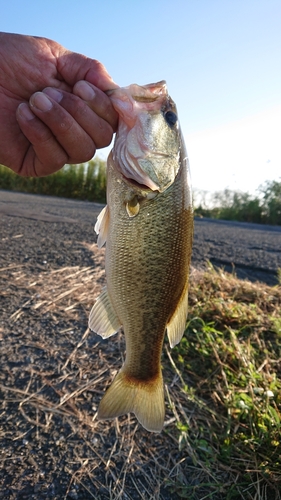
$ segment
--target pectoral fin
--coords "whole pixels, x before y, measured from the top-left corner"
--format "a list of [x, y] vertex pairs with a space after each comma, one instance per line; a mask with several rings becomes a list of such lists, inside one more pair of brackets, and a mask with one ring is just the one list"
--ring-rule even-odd
[[138, 215], [140, 208], [139, 199], [138, 201], [138, 196], [134, 196], [131, 200], [126, 203], [126, 211], [130, 218], [134, 217], [137, 215]]
[[89, 320], [89, 328], [94, 331], [98, 334], [102, 336], [102, 338], [107, 338], [111, 336], [118, 331], [121, 325], [119, 320], [114, 310], [107, 292], [107, 289], [105, 289], [98, 298], [92, 309], [90, 313]]
[[172, 348], [179, 343], [184, 333], [186, 325], [186, 321], [188, 309], [188, 282], [187, 282], [184, 289], [176, 309], [174, 313], [170, 319], [167, 325], [167, 333], [170, 345]]
[[107, 204], [102, 210], [98, 216], [97, 221], [95, 225], [95, 231], [98, 236], [97, 244], [100, 249], [104, 244], [106, 242], [109, 228], [109, 210]]

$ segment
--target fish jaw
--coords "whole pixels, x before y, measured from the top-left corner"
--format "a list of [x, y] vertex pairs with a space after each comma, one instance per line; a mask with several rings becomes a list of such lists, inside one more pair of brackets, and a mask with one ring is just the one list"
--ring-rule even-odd
[[133, 127], [136, 121], [136, 113], [140, 108], [155, 111], [160, 111], [163, 100], [168, 96], [166, 83], [164, 80], [157, 83], [140, 86], [136, 84], [107, 91], [107, 94], [110, 98], [114, 107], [122, 120], [127, 124], [130, 129]]
[[[174, 103], [168, 94], [166, 82], [161, 82], [144, 86], [133, 85], [111, 91], [110, 97], [115, 108], [119, 115], [119, 124], [113, 150], [113, 157], [116, 167], [125, 178], [148, 188], [153, 191], [163, 192], [173, 183], [178, 171], [179, 163], [179, 155], [178, 146], [180, 130], [177, 120], [177, 111]], [[175, 123], [167, 122], [166, 117], [169, 113], [175, 117]]]

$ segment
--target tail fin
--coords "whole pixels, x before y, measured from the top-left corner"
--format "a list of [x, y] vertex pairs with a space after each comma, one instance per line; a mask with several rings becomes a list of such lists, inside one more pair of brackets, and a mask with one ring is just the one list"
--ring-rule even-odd
[[149, 431], [154, 432], [160, 432], [163, 426], [165, 414], [163, 381], [161, 373], [152, 381], [140, 381], [131, 378], [127, 376], [123, 368], [116, 377], [110, 387], [107, 391], [100, 404], [98, 412], [98, 418], [102, 419], [113, 418], [125, 414], [129, 412], [133, 412], [143, 427]]

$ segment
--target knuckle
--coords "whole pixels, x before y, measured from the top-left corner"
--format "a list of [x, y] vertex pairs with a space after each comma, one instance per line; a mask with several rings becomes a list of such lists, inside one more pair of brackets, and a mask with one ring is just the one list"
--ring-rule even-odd
[[60, 119], [57, 120], [57, 125], [56, 123], [57, 130], [56, 135], [66, 135], [70, 133], [75, 124], [75, 123], [72, 117], [68, 115], [63, 115], [65, 116], [61, 116]]
[[87, 120], [89, 113], [89, 105], [85, 103], [86, 102], [81, 99], [77, 99], [77, 100], [75, 103], [75, 117], [78, 122], [83, 121], [85, 117], [86, 121]]
[[52, 136], [52, 134], [50, 130], [44, 125], [40, 123], [37, 123], [37, 126], [32, 130], [33, 140], [30, 142], [36, 143], [40, 143], [40, 144], [49, 142], [51, 140]]
[[94, 155], [96, 151], [96, 147], [94, 143], [93, 143], [87, 147], [83, 152], [83, 161], [89, 161]]
[[113, 135], [113, 131], [110, 125], [106, 122], [104, 122], [100, 127], [97, 134], [96, 135], [95, 142], [98, 148], [102, 148], [107, 146], [111, 143]]
[[94, 157], [96, 150], [96, 145], [92, 142], [94, 141], [85, 141], [83, 144], [83, 149], [81, 146], [81, 140], [79, 140], [77, 145], [76, 150], [69, 152], [70, 159], [68, 160], [69, 162], [71, 158], [71, 162], [76, 163], [82, 163], [88, 161]]
[[63, 167], [67, 160], [67, 155], [63, 154], [58, 154], [57, 156], [52, 159], [52, 163], [51, 164], [53, 169], [54, 167], [55, 171], [58, 170]]
[[94, 66], [96, 71], [98, 72], [96, 73], [101, 73], [105, 71], [105, 67], [104, 66], [99, 60], [95, 59], [93, 61], [93, 66]]
[[67, 154], [61, 150], [57, 149], [52, 150], [54, 151], [44, 151], [38, 152], [37, 156], [41, 161], [44, 166], [44, 170], [49, 172], [50, 171], [54, 172], [62, 168], [67, 161]]

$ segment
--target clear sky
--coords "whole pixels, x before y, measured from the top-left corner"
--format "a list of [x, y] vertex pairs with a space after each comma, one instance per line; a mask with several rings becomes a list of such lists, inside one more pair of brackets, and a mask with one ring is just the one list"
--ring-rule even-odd
[[0, 5], [0, 30], [47, 37], [57, 41], [69, 49], [100, 60], [118, 84], [124, 86], [133, 83], [144, 84], [166, 79], [171, 96], [176, 102], [190, 160], [193, 185], [198, 189], [213, 191], [227, 188], [253, 192], [264, 180], [281, 180], [281, 0], [275, 0], [55, 0], [1, 0]]

